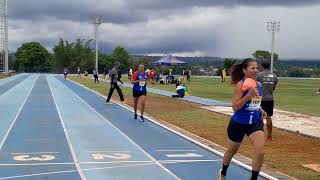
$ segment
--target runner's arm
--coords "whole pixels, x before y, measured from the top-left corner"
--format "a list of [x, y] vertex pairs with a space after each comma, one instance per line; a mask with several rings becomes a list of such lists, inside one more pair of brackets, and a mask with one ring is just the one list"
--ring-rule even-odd
[[238, 111], [239, 110], [244, 106], [247, 101], [251, 100], [252, 97], [254, 93], [254, 90], [252, 89], [250, 89], [248, 93], [243, 97], [242, 87], [243, 83], [239, 82], [236, 86], [234, 92], [234, 96], [232, 102], [232, 107], [234, 112]]

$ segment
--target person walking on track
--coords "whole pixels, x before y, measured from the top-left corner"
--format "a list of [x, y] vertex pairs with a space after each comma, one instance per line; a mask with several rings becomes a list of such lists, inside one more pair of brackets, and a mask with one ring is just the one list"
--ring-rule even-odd
[[68, 70], [66, 66], [64, 69], [64, 79], [66, 79], [68, 74]]
[[81, 78], [81, 71], [79, 65], [77, 69], [78, 77]]
[[262, 85], [262, 99], [261, 106], [264, 111], [266, 111], [267, 115], [267, 128], [268, 134], [267, 139], [268, 141], [272, 141], [272, 120], [274, 105], [273, 91], [275, 90], [278, 81], [277, 78], [276, 74], [272, 73], [270, 70], [270, 64], [268, 61], [264, 61], [261, 63], [263, 70], [263, 71], [259, 73], [258, 72], [257, 81], [259, 81]]
[[110, 70], [109, 74], [110, 78], [110, 86], [111, 84], [107, 100], [106, 101], [107, 104], [110, 103], [110, 100], [114, 91], [114, 89], [116, 89], [120, 97], [120, 99], [123, 103], [125, 100], [123, 96], [123, 94], [117, 82], [118, 82], [118, 69], [120, 65], [120, 63], [119, 62], [115, 62], [114, 67], [114, 68]]
[[95, 83], [99, 83], [98, 75], [98, 71], [94, 69], [93, 71], [94, 81]]
[[[253, 145], [255, 150], [253, 158], [252, 165], [251, 180], [255, 180], [257, 179], [264, 160], [264, 141], [263, 120], [266, 116], [266, 112], [264, 112], [260, 106], [261, 104], [261, 97], [262, 93], [261, 90], [260, 83], [256, 82], [255, 80], [259, 71], [258, 70], [258, 65], [254, 59], [249, 58], [244, 60], [243, 60], [241, 64], [233, 65], [230, 72], [231, 76], [231, 83], [235, 85], [235, 89], [232, 101], [232, 106], [234, 113], [230, 121], [227, 129], [228, 139], [228, 148], [224, 155], [223, 160], [223, 166], [219, 174], [219, 179], [221, 180], [226, 179], [227, 175], [227, 170], [231, 161], [233, 157], [237, 152], [245, 135], [247, 135]], [[251, 80], [251, 83], [245, 82], [248, 81]]]
[[133, 75], [132, 79], [133, 89], [134, 107], [134, 119], [137, 120], [137, 110], [139, 101], [140, 101], [141, 113], [140, 117], [140, 121], [143, 122], [144, 120], [144, 113], [146, 98], [147, 92], [146, 85], [148, 75], [145, 73], [143, 64], [140, 64], [138, 70]]
[[129, 67], [128, 74], [128, 79], [130, 82], [133, 74], [133, 70], [132, 67]]

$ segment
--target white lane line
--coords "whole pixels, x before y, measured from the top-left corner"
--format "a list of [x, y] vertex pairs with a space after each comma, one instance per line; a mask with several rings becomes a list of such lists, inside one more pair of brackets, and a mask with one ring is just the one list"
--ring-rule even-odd
[[[199, 146], [221, 157], [225, 156], [224, 155], [223, 153], [204, 144], [185, 135], [177, 131], [158, 122], [152, 118], [148, 116], [145, 116], [145, 120], [146, 119], [155, 124], [177, 135]], [[251, 171], [252, 169], [252, 167], [238, 160], [234, 159], [232, 159], [232, 162], [241, 167], [247, 170]], [[106, 99], [106, 96], [102, 95], [102, 94], [83, 85], [79, 83], [72, 80], [69, 80], [83, 88], [96, 94], [97, 95], [102, 97]], [[278, 178], [274, 177], [263, 172], [259, 172], [261, 173], [259, 175], [270, 180], [279, 180]], [[119, 103], [117, 103], [114, 101], [113, 100], [114, 103], [123, 108], [131, 112], [134, 112], [134, 110], [127, 107]], [[200, 137], [196, 135], [194, 133], [193, 135], [198, 137]]]
[[[57, 165], [74, 165], [77, 163], [73, 162], [65, 162], [61, 163], [30, 163], [8, 164], [0, 164], [0, 166], [38, 166]], [[100, 162], [81, 162], [78, 164], [84, 164], [82, 165], [89, 164], [112, 164], [131, 163], [156, 163], [153, 161], [104, 161]], [[203, 159], [199, 160], [161, 160], [158, 162], [165, 163], [184, 163], [201, 162], [214, 162], [221, 161], [223, 160], [218, 160]]]
[[[151, 161], [149, 162], [141, 163], [139, 164], [123, 165], [107, 167], [91, 168], [81, 169], [84, 171], [105, 170], [106, 169], [108, 169], [124, 168], [131, 167], [146, 166], [153, 165], [157, 165], [157, 163], [153, 161]], [[4, 177], [0, 178], [1, 179], [11, 179], [18, 178], [31, 177], [45, 175], [60, 174], [64, 173], [68, 173], [77, 172], [77, 170], [67, 170], [63, 171], [59, 171], [43, 173], [30, 174], [17, 176], [12, 176]], [[191, 161], [185, 160], [187, 161], [178, 160], [180, 161], [160, 161], [163, 162], [165, 164], [173, 164], [189, 162], [197, 162], [195, 161]], [[202, 162], [212, 162], [219, 161], [221, 160], [199, 160]]]
[[163, 165], [160, 163], [153, 157], [148, 153], [141, 147], [130, 138], [113, 124], [106, 118], [101, 114], [95, 110], [92, 106], [85, 101], [68, 87], [61, 82], [56, 79], [54, 80], [58, 81], [61, 84], [65, 86], [68, 91], [69, 91], [76, 96], [80, 100], [85, 104], [91, 109], [106, 122], [111, 126], [114, 128], [122, 135], [128, 140], [135, 146], [139, 149], [147, 156], [152, 160], [160, 167], [169, 174], [173, 177], [178, 180], [180, 180], [180, 178], [173, 173]]
[[129, 153], [132, 151], [86, 151], [89, 152], [95, 153], [102, 152], [106, 152], [106, 153], [110, 152], [113, 153], [111, 152], [120, 153]]
[[183, 154], [166, 154], [167, 157], [172, 158], [190, 158], [199, 157], [203, 157], [203, 155], [201, 155], [193, 153], [187, 153]]
[[20, 152], [22, 153], [18, 152], [20, 153], [9, 153], [13, 155], [17, 155], [32, 154], [59, 154], [59, 152], [24, 152], [26, 153]]
[[65, 135], [66, 138], [72, 155], [72, 157], [75, 163], [75, 165], [79, 173], [80, 177], [84, 180], [86, 180], [86, 178], [83, 172], [82, 171], [80, 166], [79, 161], [76, 156], [75, 151], [72, 145], [72, 143], [69, 136], [66, 128], [62, 117], [60, 111], [56, 102], [56, 100], [51, 88], [51, 84], [50, 79], [49, 81], [46, 75], [46, 79], [48, 83], [50, 91], [51, 91], [51, 94], [53, 98], [57, 111], [61, 122]]
[[37, 78], [34, 82], [33, 86], [30, 89], [28, 93], [28, 94], [24, 100], [22, 105], [19, 110], [10, 126], [5, 135], [0, 144], [0, 152], [2, 149], [3, 145], [5, 142], [7, 138], [15, 123], [23, 108], [29, 96], [30, 96], [31, 92], [35, 85], [37, 80], [38, 80], [39, 76], [37, 76]]
[[197, 150], [157, 150], [155, 151], [162, 152], [197, 152]]

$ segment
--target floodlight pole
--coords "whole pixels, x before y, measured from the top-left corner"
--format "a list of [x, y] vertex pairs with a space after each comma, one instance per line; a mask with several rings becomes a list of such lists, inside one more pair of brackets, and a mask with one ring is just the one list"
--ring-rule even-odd
[[268, 32], [272, 32], [272, 36], [271, 51], [271, 67], [270, 69], [272, 73], [273, 71], [274, 61], [275, 45], [275, 33], [280, 31], [280, 21], [276, 22], [278, 21], [268, 21], [267, 24], [267, 30]]
[[96, 16], [94, 21], [93, 23], [94, 25], [95, 37], [96, 49], [95, 47], [96, 52], [95, 63], [95, 69], [98, 75], [98, 47], [99, 31], [99, 26], [101, 25], [102, 21], [100, 17]]

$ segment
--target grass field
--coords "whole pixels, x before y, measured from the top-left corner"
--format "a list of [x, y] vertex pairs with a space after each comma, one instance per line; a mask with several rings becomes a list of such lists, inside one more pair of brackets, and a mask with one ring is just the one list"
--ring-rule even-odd
[[[182, 101], [167, 97], [156, 95], [149, 93], [147, 99], [146, 108], [146, 112], [156, 118], [170, 123], [222, 146], [226, 147], [227, 139], [226, 129], [230, 117], [228, 116], [202, 110], [198, 104]], [[320, 140], [305, 137], [292, 133], [275, 129], [274, 130], [274, 141], [265, 143], [265, 159], [264, 163], [268, 166], [294, 177], [301, 179], [315, 180], [320, 178], [320, 174], [301, 166], [304, 164], [314, 164], [320, 162], [319, 150], [320, 148]], [[71, 77], [72, 79], [88, 87], [106, 95], [109, 89], [109, 84], [104, 83], [96, 84], [91, 79]], [[246, 137], [240, 149], [239, 153], [252, 159], [253, 148]], [[133, 105], [131, 89], [126, 88], [122, 89], [127, 100], [127, 104], [131, 106]], [[208, 83], [211, 87], [206, 87], [205, 90], [197, 89], [198, 93], [202, 91], [205, 92], [212, 92], [215, 87], [214, 83], [215, 81], [218, 87], [219, 82], [212, 79], [207, 79], [213, 81], [212, 83]], [[226, 89], [231, 92], [226, 93], [226, 97], [231, 95], [232, 91], [230, 86], [229, 88], [227, 84], [219, 85]], [[193, 83], [206, 84], [202, 79], [195, 79]], [[115, 99], [119, 100], [117, 93], [115, 92], [113, 96]], [[212, 93], [205, 95], [217, 99], [215, 95], [210, 95]], [[162, 86], [162, 88], [172, 88], [168, 86]]]
[[[282, 79], [280, 79], [274, 95], [275, 95], [275, 108], [285, 110], [302, 113], [310, 115], [320, 116], [320, 94], [316, 94], [316, 92], [320, 87], [320, 80]], [[233, 94], [233, 86], [230, 85], [229, 80], [225, 83], [221, 83], [220, 78], [208, 77], [193, 77], [191, 84], [187, 84], [189, 89], [188, 95], [190, 95], [222, 101], [226, 102], [230, 102]], [[169, 84], [165, 85], [161, 84], [150, 84], [147, 86], [151, 87], [170, 91], [175, 92], [175, 85]], [[128, 82], [127, 78], [122, 78], [124, 79]]]
[[[9, 77], [7, 74], [0, 73], [0, 79], [6, 78]], [[12, 76], [13, 76], [16, 74], [14, 73], [9, 74]]]

